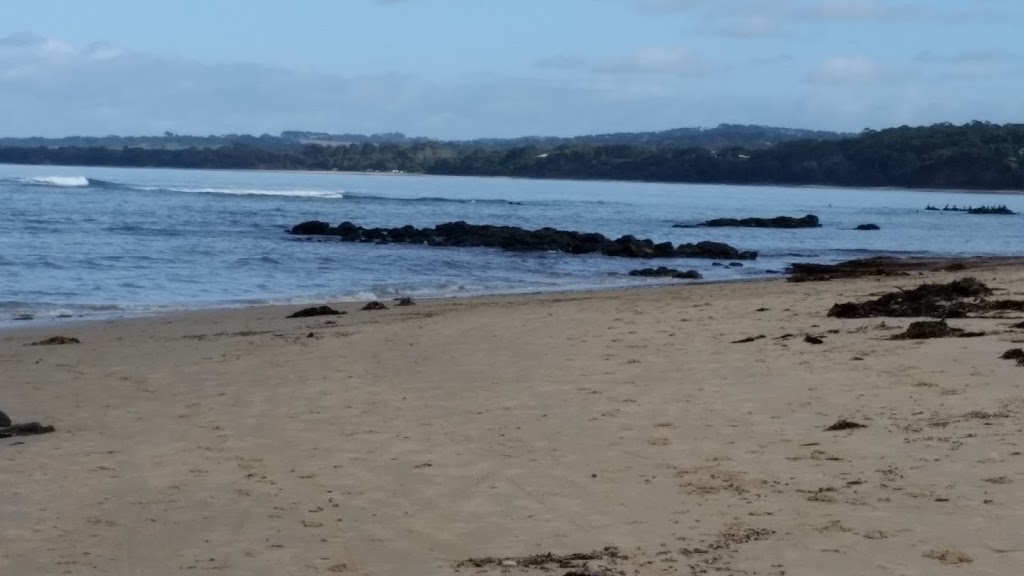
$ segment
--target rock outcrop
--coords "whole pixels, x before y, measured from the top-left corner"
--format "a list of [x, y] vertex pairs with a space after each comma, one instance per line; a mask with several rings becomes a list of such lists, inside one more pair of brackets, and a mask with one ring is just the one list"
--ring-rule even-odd
[[[813, 228], [821, 226], [818, 216], [809, 214], [799, 218], [784, 216], [770, 218], [746, 218], [742, 219], [728, 218], [722, 218], [709, 220], [695, 226], [697, 227], [745, 227], [768, 228], [781, 228], [785, 229], [802, 228]], [[692, 227], [684, 225], [676, 225], [673, 227]]]
[[441, 224], [431, 228], [416, 228], [408, 225], [398, 228], [365, 228], [346, 221], [336, 227], [321, 221], [308, 221], [291, 228], [291, 234], [302, 235], [333, 236], [349, 242], [393, 243], [409, 243], [448, 247], [489, 247], [512, 251], [559, 251], [574, 254], [600, 253], [608, 256], [631, 258], [705, 258], [729, 260], [754, 260], [758, 254], [753, 251], [741, 251], [727, 244], [716, 242], [687, 243], [675, 246], [670, 242], [657, 243], [629, 235], [613, 240], [599, 233], [586, 233], [548, 228], [531, 230], [510, 226], [474, 225], [461, 221]]
[[682, 271], [675, 269], [662, 266], [657, 268], [648, 268], [630, 271], [629, 276], [652, 277], [664, 277], [678, 279], [702, 279], [703, 277], [698, 271], [694, 270]]

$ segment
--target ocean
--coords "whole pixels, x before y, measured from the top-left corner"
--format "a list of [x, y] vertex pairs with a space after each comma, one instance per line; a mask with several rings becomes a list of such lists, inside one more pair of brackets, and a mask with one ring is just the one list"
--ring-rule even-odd
[[[928, 205], [1002, 205], [1024, 212], [1024, 196], [1013, 194], [907, 190], [769, 187], [416, 176], [397, 174], [332, 174], [0, 165], [0, 324], [30, 317], [35, 321], [151, 314], [167, 311], [269, 304], [385, 300], [400, 296], [424, 298], [593, 289], [675, 283], [628, 276], [631, 269], [659, 265], [700, 271], [706, 281], [753, 279], [776, 273], [795, 261], [832, 262], [876, 255], [913, 256], [1024, 255], [1024, 216], [997, 216], [923, 210]], [[557, 253], [511, 253], [493, 249], [361, 244], [309, 240], [286, 233], [292, 225], [315, 218], [336, 224], [348, 220], [362, 226], [431, 226], [448, 221], [599, 232], [614, 238], [624, 234], [676, 243], [713, 240], [760, 252], [759, 258], [740, 267], [714, 266], [713, 261], [689, 259], [648, 261]], [[714, 217], [819, 215], [823, 226], [816, 229], [672, 228], [673, 224], [694, 224]], [[856, 231], [856, 225], [879, 224], [880, 231]]]

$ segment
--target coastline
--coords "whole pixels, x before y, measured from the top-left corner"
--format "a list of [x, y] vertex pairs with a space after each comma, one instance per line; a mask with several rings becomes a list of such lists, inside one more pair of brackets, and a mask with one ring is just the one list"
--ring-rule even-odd
[[[1024, 340], [1018, 318], [949, 320], [950, 325], [987, 332], [985, 337], [890, 341], [912, 318], [835, 319], [825, 316], [831, 304], [973, 275], [999, 290], [997, 298], [1024, 299], [1024, 265], [1019, 260], [959, 271], [793, 283], [777, 280], [656, 286], [621, 290], [424, 300], [413, 307], [361, 312], [361, 303], [332, 304], [346, 315], [286, 320], [299, 306], [265, 306], [0, 331], [0, 356], [5, 382], [4, 410], [16, 421], [38, 420], [58, 428], [52, 435], [0, 440], [0, 481], [9, 496], [0, 501], [0, 572], [42, 574], [219, 570], [228, 573], [452, 574], [463, 559], [577, 553], [618, 546], [617, 568], [642, 576], [697, 569], [772, 574], [956, 573], [961, 562], [976, 574], [1011, 574], [1023, 557], [1024, 503], [1020, 428], [1024, 421], [1023, 368], [998, 356]], [[24, 346], [55, 334], [78, 337], [80, 345]], [[867, 425], [862, 429], [828, 433], [824, 428], [842, 418]], [[498, 574], [509, 567], [480, 566], [461, 573]], [[801, 341], [804, 334], [822, 337], [822, 346]], [[518, 566], [513, 573], [542, 574], [542, 570]]]
[[287, 169], [225, 168], [189, 167], [107, 166], [85, 165], [11, 164], [0, 163], [0, 166], [50, 166], [72, 168], [90, 168], [136, 170], [176, 170], [222, 172], [268, 173], [355, 176], [426, 177], [443, 178], [539, 181], [614, 183], [689, 186], [705, 186], [772, 189], [781, 188], [814, 189], [851, 191], [863, 190], [870, 191], [888, 190], [929, 193], [962, 193], [966, 194], [1024, 195], [1024, 190], [1018, 189], [925, 188], [915, 188], [892, 186], [849, 186], [818, 184], [697, 182], [662, 181], [658, 180], [546, 178], [514, 176], [462, 175], [433, 174], [418, 172], [383, 172]]

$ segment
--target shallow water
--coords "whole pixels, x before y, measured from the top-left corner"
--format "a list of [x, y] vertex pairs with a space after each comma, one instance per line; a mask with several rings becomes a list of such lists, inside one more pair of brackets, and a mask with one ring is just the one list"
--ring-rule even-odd
[[[986, 216], [922, 210], [928, 205], [1005, 205], [1024, 212], [1024, 197], [1014, 194], [860, 189], [762, 187], [409, 176], [0, 165], [0, 323], [27, 313], [38, 318], [123, 315], [169, 310], [271, 303], [300, 303], [340, 300], [388, 299], [400, 295], [431, 297], [582, 289], [653, 284], [627, 275], [632, 268], [660, 265], [701, 271], [706, 280], [757, 278], [795, 261], [836, 261], [871, 255], [1024, 255], [1024, 216]], [[614, 237], [627, 234], [675, 243], [714, 240], [761, 252], [759, 259], [740, 268], [714, 267], [712, 261], [684, 259], [644, 262], [593, 255], [575, 256], [558, 253], [508, 253], [497, 250], [308, 241], [284, 233], [290, 226], [307, 220], [350, 221], [363, 226], [430, 226], [449, 221], [595, 231]], [[811, 212], [822, 218], [822, 228], [793, 230], [672, 228], [674, 223], [691, 224], [717, 217], [803, 215]], [[856, 224], [878, 223], [880, 232], [854, 231]]]

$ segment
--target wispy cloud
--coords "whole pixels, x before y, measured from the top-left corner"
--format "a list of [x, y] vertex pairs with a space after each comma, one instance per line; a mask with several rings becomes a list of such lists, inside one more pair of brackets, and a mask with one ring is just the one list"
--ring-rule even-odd
[[809, 82], [815, 84], [826, 84], [835, 85], [848, 84], [861, 85], [873, 83], [884, 80], [886, 75], [881, 65], [874, 60], [863, 56], [838, 56], [826, 60], [818, 64], [806, 74], [805, 79]]
[[721, 70], [720, 66], [708, 60], [689, 49], [684, 47], [646, 47], [622, 56], [606, 60], [597, 64], [593, 69], [597, 72], [611, 74], [665, 75], [676, 76], [697, 76], [710, 74]]

